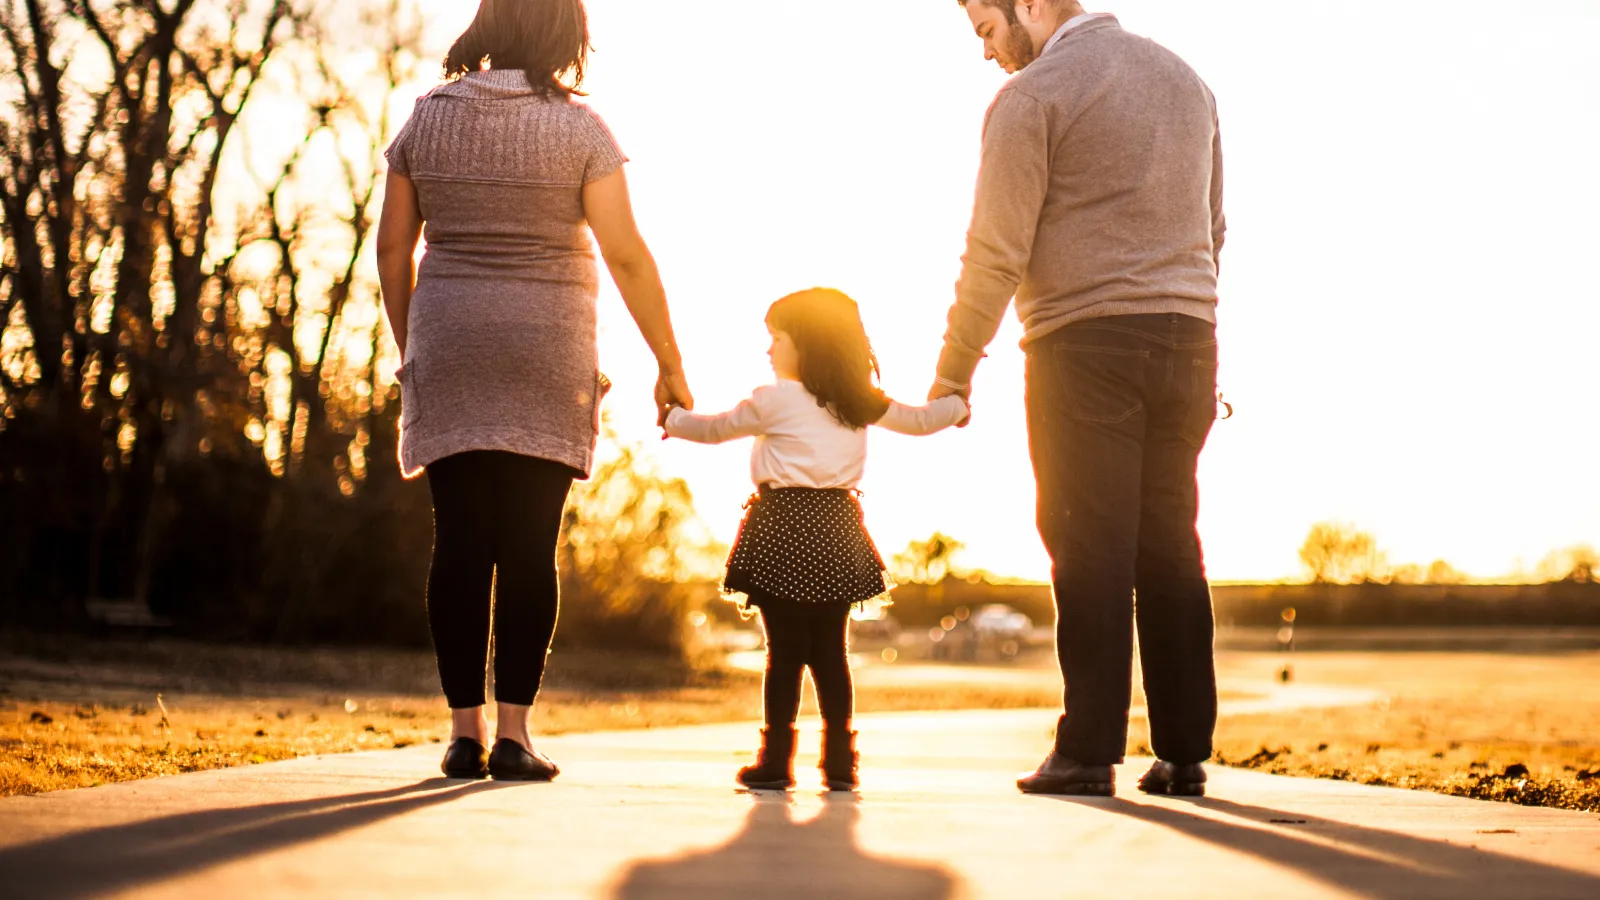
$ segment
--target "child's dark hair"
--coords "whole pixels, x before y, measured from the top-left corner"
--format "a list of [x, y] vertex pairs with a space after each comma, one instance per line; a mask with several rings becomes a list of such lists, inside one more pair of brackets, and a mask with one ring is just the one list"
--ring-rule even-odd
[[859, 429], [880, 420], [888, 410], [890, 401], [874, 380], [880, 377], [879, 365], [866, 334], [856, 302], [841, 291], [825, 288], [814, 288], [784, 296], [770, 307], [765, 321], [772, 330], [784, 332], [792, 339], [798, 353], [800, 381], [818, 402], [846, 426]]

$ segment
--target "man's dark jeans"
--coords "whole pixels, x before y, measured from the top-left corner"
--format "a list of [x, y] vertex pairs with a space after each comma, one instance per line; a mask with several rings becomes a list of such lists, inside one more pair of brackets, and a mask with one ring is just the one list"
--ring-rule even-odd
[[1213, 324], [1183, 315], [1145, 314], [1087, 320], [1058, 330], [1030, 347], [1027, 362], [1027, 409], [1031, 452], [1038, 485], [1038, 525], [1053, 564], [1058, 653], [1065, 683], [1065, 713], [1058, 729], [1057, 752], [1084, 764], [1111, 764], [1123, 759], [1128, 730], [1133, 633], [1137, 625], [1153, 750], [1162, 759], [1183, 765], [1208, 760], [1217, 712], [1211, 600], [1197, 530], [1196, 462], [1216, 416], [1217, 349]]

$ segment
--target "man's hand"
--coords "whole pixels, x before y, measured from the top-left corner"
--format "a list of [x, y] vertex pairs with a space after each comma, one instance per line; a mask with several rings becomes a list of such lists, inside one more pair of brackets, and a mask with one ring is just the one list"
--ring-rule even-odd
[[930, 403], [947, 396], [960, 396], [969, 407], [969, 415], [956, 424], [958, 428], [966, 428], [971, 422], [970, 409], [970, 386], [963, 388], [958, 388], [940, 380], [934, 383], [928, 394], [928, 399]]

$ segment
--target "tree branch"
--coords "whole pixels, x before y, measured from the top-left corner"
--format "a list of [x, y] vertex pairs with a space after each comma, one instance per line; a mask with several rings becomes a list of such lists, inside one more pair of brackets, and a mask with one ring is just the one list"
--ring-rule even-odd
[[[46, 115], [47, 137], [59, 166], [70, 158], [66, 152], [65, 133], [61, 118], [62, 98], [60, 88], [61, 72], [49, 60], [54, 22], [47, 21], [38, 0], [25, 0], [35, 44], [34, 65], [39, 82], [39, 87], [43, 109]], [[64, 173], [60, 180], [63, 184], [70, 184], [72, 172]]]
[[[208, 77], [208, 73], [217, 67], [202, 65], [187, 48], [178, 47], [175, 52], [186, 70], [193, 75], [211, 102], [213, 109], [219, 109], [223, 107], [224, 99], [211, 86]], [[231, 77], [235, 70], [230, 70], [227, 74]]]
[[125, 82], [127, 71], [134, 61], [145, 55], [148, 44], [148, 35], [143, 36], [130, 52], [124, 55], [115, 37], [110, 33], [87, 0], [78, 0], [69, 7], [87, 24], [91, 32], [100, 40], [112, 62], [113, 73], [111, 83], [125, 104], [132, 104], [134, 99]]
[[40, 104], [39, 97], [28, 77], [27, 66], [32, 55], [13, 22], [8, 8], [5, 15], [0, 17], [0, 34], [3, 34], [16, 62], [17, 78], [23, 94], [23, 104], [30, 121], [37, 117]]

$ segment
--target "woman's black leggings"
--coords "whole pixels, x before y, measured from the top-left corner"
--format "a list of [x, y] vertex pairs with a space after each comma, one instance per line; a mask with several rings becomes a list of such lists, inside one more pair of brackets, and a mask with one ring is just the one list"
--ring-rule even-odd
[[810, 668], [823, 722], [831, 728], [848, 728], [853, 715], [853, 683], [848, 660], [848, 606], [841, 604], [837, 609], [791, 612], [769, 604], [760, 607], [768, 650], [764, 686], [765, 719], [769, 726], [793, 726], [800, 708], [803, 670]]
[[576, 473], [570, 467], [551, 461], [499, 451], [474, 451], [447, 457], [425, 467], [434, 507], [434, 546], [427, 590], [427, 612], [444, 692], [451, 709], [473, 708], [485, 704], [485, 677], [493, 622], [495, 698], [501, 702], [531, 706], [539, 688], [558, 615], [559, 586], [555, 555], [567, 495]]

